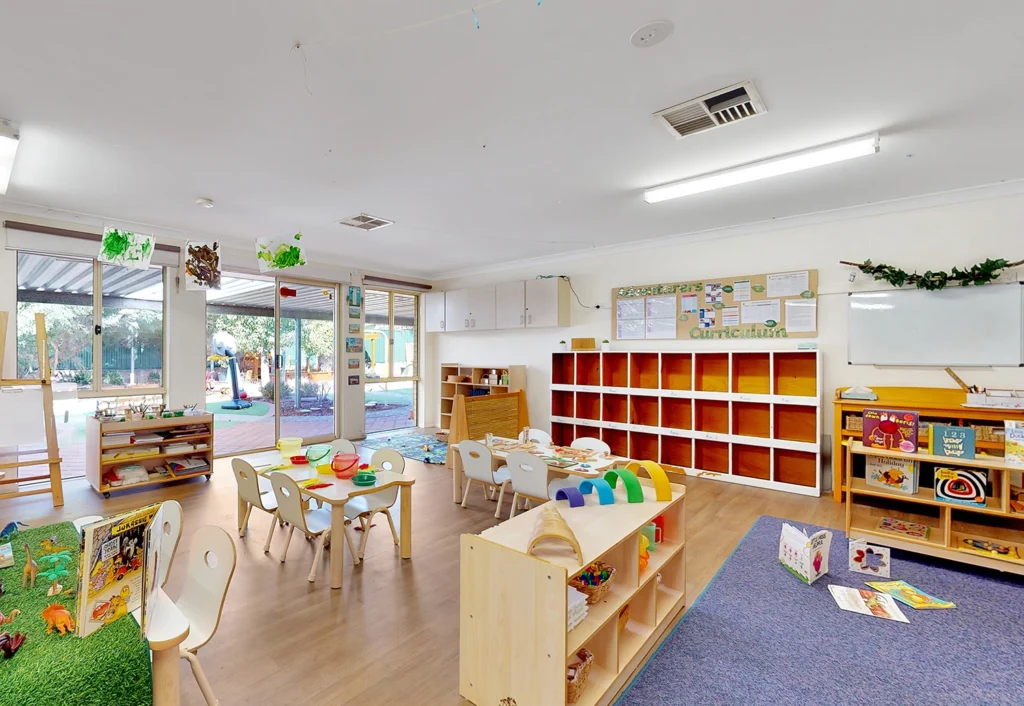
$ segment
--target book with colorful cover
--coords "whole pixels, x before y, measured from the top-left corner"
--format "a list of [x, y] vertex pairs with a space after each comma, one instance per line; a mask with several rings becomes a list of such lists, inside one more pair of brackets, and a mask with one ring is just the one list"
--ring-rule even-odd
[[1004, 422], [1005, 428], [1005, 436], [1004, 459], [1007, 464], [1016, 465], [1024, 467], [1024, 421], [1007, 420]]
[[942, 600], [930, 595], [903, 581], [893, 581], [877, 582], [867, 581], [867, 585], [882, 593], [890, 595], [898, 601], [912, 608], [920, 610], [929, 609], [951, 609], [957, 607], [953, 602]]
[[971, 427], [931, 424], [929, 439], [929, 453], [934, 455], [952, 458], [974, 459], [976, 455], [976, 431]]
[[977, 507], [985, 507], [987, 497], [988, 475], [986, 471], [977, 469], [961, 469], [941, 467], [936, 467], [934, 477], [934, 494], [937, 501], [952, 503]]
[[843, 610], [899, 622], [909, 623], [892, 596], [887, 594], [868, 590], [832, 585], [828, 585], [829, 591], [839, 607]]
[[929, 535], [931, 528], [926, 525], [889, 517], [881, 517], [875, 528], [883, 531], [896, 533], [905, 535], [912, 538], [921, 539], [927, 539]]
[[827, 530], [821, 530], [809, 536], [805, 533], [789, 524], [784, 522], [780, 538], [778, 557], [780, 563], [797, 578], [809, 585], [828, 572], [828, 560], [832, 533]]
[[11, 543], [0, 544], [0, 569], [7, 568], [14, 566], [14, 561], [12, 545]]
[[867, 455], [865, 459], [865, 481], [868, 486], [883, 488], [905, 494], [916, 494], [919, 490], [919, 465], [918, 461]]
[[898, 410], [865, 409], [862, 416], [863, 422], [862, 443], [866, 447], [900, 451], [907, 453], [916, 453], [918, 445], [918, 433], [919, 417], [918, 413]]

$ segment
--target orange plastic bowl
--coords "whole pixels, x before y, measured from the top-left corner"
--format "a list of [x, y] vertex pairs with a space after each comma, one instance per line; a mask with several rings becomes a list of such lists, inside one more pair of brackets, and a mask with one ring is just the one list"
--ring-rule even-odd
[[292, 465], [307, 465], [309, 462], [307, 458], [303, 455], [296, 455], [298, 456], [293, 456], [289, 459]]
[[340, 479], [345, 479], [350, 478], [356, 473], [360, 458], [358, 454], [344, 453], [338, 453], [333, 458], [331, 462], [331, 467], [335, 474]]

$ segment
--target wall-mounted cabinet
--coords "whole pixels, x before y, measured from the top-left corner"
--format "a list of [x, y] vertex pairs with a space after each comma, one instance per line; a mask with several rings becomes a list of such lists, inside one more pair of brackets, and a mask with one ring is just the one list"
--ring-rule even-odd
[[525, 280], [525, 327], [530, 328], [555, 327], [565, 327], [569, 325], [570, 307], [570, 289], [568, 281], [557, 278]]
[[477, 330], [493, 330], [495, 326], [495, 287], [481, 287], [461, 290], [452, 290], [445, 292], [445, 331], [449, 332]]
[[446, 299], [445, 292], [428, 292], [423, 295], [424, 305], [424, 330], [429, 333], [445, 331], [446, 315], [445, 307], [446, 305]]
[[569, 326], [570, 300], [570, 287], [568, 282], [559, 278], [547, 278], [505, 283], [493, 286], [432, 292], [425, 295], [425, 329], [428, 333], [527, 328], [564, 327]]
[[495, 321], [497, 329], [508, 329], [525, 328], [525, 282], [512, 282], [495, 286]]

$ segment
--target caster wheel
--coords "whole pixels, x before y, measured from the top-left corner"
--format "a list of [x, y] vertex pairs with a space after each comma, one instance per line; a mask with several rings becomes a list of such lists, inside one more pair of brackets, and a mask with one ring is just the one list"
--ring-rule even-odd
[[109, 499], [110, 498], [110, 494], [109, 492], [106, 492], [102, 494], [105, 499]]
[[205, 477], [207, 481], [210, 481], [212, 476], [212, 474], [206, 474]]

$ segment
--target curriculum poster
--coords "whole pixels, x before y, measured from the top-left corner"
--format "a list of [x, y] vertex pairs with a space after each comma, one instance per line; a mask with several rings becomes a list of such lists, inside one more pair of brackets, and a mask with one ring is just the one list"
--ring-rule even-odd
[[701, 280], [613, 288], [612, 295], [616, 303], [612, 326], [612, 338], [616, 340], [643, 339], [725, 340], [732, 339], [817, 337], [817, 270], [797, 270], [787, 272], [731, 277], [718, 277]]

